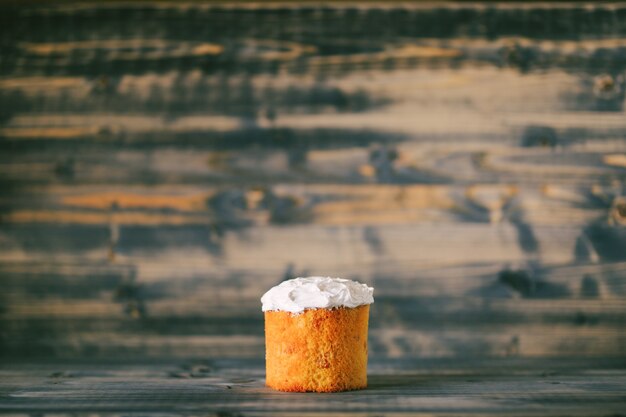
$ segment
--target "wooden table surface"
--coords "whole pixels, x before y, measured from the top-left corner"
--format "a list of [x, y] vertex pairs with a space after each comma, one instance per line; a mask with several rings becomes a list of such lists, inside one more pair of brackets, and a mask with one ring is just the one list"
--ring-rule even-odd
[[[420, 413], [424, 415], [625, 415], [626, 405], [626, 4], [617, 2], [500, 3], [390, 2], [136, 2], [0, 2], [0, 412], [31, 416], [154, 415], [243, 416], [261, 414], [378, 415]], [[259, 298], [279, 281], [301, 275], [344, 276], [376, 287], [369, 332], [370, 387], [364, 391], [327, 395], [275, 393], [263, 387], [263, 321]]]
[[626, 399], [626, 368], [615, 369], [615, 360], [591, 360], [586, 359], [554, 360], [495, 359], [466, 361], [452, 360], [379, 360], [369, 364], [369, 381], [367, 390], [331, 394], [278, 392], [264, 386], [264, 370], [262, 360], [231, 360], [137, 363], [49, 363], [6, 366], [0, 372], [0, 412], [21, 415], [96, 415], [241, 416], [264, 415], [327, 415], [332, 416], [413, 415], [614, 416], [623, 415]]

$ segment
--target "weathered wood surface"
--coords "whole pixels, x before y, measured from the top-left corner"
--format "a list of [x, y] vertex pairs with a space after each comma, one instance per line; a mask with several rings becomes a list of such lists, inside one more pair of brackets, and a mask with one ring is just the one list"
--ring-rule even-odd
[[176, 363], [92, 364], [34, 364], [4, 367], [0, 372], [0, 413], [23, 416], [118, 416], [123, 415], [212, 416], [300, 415], [309, 416], [435, 415], [594, 416], [622, 416], [626, 402], [626, 370], [614, 368], [616, 362], [604, 360], [553, 360], [492, 359], [484, 361], [414, 360], [381, 361], [370, 364], [369, 386], [366, 390], [331, 394], [282, 393], [264, 387], [262, 361], [222, 360]]
[[371, 358], [546, 358], [614, 358], [616, 368], [626, 355], [626, 116], [626, 7], [622, 4], [388, 4], [306, 5], [123, 3], [106, 4], [66, 3], [3, 7], [0, 18], [0, 358], [4, 362], [40, 358], [261, 358], [263, 353], [261, 293], [284, 278], [305, 274], [340, 275], [376, 286], [370, 336]]
[[[192, 416], [291, 415], [620, 415], [626, 408], [626, 5], [618, 3], [408, 4], [320, 4], [45, 3], [0, 7], [0, 413], [23, 416], [142, 415]], [[263, 327], [259, 296], [282, 279], [305, 274], [340, 275], [376, 286], [376, 301], [371, 311], [369, 389], [333, 395], [283, 394], [263, 388]]]

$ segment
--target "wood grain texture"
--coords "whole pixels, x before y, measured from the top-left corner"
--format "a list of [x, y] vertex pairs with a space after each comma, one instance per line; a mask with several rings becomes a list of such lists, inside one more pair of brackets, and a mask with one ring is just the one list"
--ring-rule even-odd
[[[66, 2], [0, 8], [0, 362], [57, 360], [259, 360], [264, 351], [259, 297], [282, 279], [308, 274], [337, 275], [366, 282], [376, 288], [369, 343], [372, 360], [501, 360], [507, 364], [549, 360], [602, 362], [617, 373], [588, 382], [582, 370], [570, 382], [586, 394], [575, 401], [573, 391], [557, 393], [549, 410], [550, 397], [522, 373], [501, 374], [477, 391], [454, 391], [461, 396], [457, 405], [444, 405], [445, 376], [432, 398], [422, 400], [413, 379], [379, 374], [380, 408], [359, 409], [356, 393], [350, 403], [363, 413], [414, 411], [453, 414], [473, 408], [477, 414], [609, 414], [593, 407], [601, 400], [617, 413], [626, 346], [626, 7], [620, 3], [406, 4], [180, 4], [157, 2], [96, 4]], [[219, 403], [221, 384], [208, 390], [216, 414], [243, 399], [268, 404], [276, 397], [261, 391], [257, 375], [252, 388]], [[42, 388], [40, 404], [31, 396], [2, 397], [1, 408], [30, 412], [49, 404], [56, 391]], [[151, 396], [165, 396], [163, 408], [174, 404], [183, 388], [159, 381], [138, 400], [144, 406]], [[71, 395], [95, 402], [94, 393], [123, 377], [118, 369]], [[500, 382], [513, 389], [521, 407], [484, 396]], [[124, 393], [117, 390], [119, 410], [140, 411]], [[406, 388], [405, 404], [383, 386], [389, 382]], [[304, 396], [302, 412], [319, 412]], [[286, 401], [271, 412], [293, 412]], [[58, 412], [70, 412], [74, 404], [59, 404]], [[529, 383], [534, 393], [519, 399]]]
[[264, 387], [262, 362], [237, 360], [128, 364], [124, 365], [105, 363], [84, 365], [63, 363], [9, 366], [0, 371], [0, 412], [35, 414], [43, 412], [58, 415], [80, 415], [88, 412], [92, 415], [148, 415], [191, 416], [195, 415], [216, 416], [297, 415], [313, 416], [378, 415], [474, 415], [555, 416], [562, 415], [583, 416], [602, 416], [619, 415], [624, 405], [624, 371], [615, 369], [605, 361], [578, 360], [574, 361], [554, 360], [532, 361], [517, 360], [461, 361], [383, 361], [370, 364], [369, 386], [366, 390], [331, 394], [283, 393]]

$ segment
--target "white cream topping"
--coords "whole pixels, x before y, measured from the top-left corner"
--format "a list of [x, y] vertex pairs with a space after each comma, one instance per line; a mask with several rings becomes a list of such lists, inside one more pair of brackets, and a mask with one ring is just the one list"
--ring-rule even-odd
[[277, 310], [295, 313], [301, 313], [306, 309], [344, 307], [352, 308], [362, 305], [374, 303], [373, 293], [374, 289], [358, 282], [339, 278], [321, 277], [301, 277], [285, 281], [267, 291], [261, 299], [263, 312]]

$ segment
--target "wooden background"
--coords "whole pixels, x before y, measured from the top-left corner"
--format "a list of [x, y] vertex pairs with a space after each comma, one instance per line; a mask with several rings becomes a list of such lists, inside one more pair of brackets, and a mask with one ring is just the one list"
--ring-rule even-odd
[[[623, 416], [626, 403], [626, 3], [295, 3], [29, 2], [16, 5], [0, 3], [0, 414], [19, 416], [135, 416], [192, 417], [433, 415]], [[327, 395], [277, 393], [264, 387], [262, 293], [284, 279], [311, 274], [353, 278], [376, 287], [370, 325], [369, 388], [364, 391]]]
[[70, 3], [1, 6], [0, 31], [0, 362], [60, 361], [243, 360], [262, 361], [264, 350], [260, 295], [283, 279], [312, 274], [346, 277], [374, 285], [376, 302], [371, 310], [370, 357], [375, 365], [388, 360], [509, 360], [522, 371], [526, 360], [600, 361], [610, 369], [626, 365], [626, 4], [375, 4], [272, 4]]

